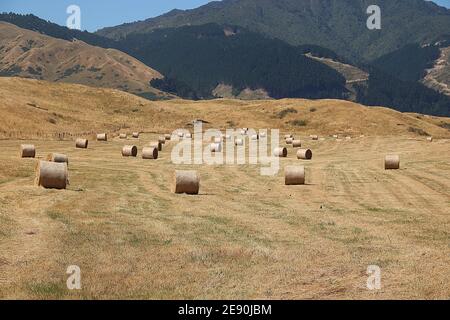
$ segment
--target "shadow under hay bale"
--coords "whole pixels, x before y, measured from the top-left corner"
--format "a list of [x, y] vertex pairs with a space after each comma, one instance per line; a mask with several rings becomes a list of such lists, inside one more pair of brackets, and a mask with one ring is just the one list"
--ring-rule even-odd
[[174, 179], [172, 188], [174, 193], [179, 194], [183, 194], [196, 195], [199, 193], [200, 185], [200, 177], [196, 171], [181, 171], [177, 170], [174, 174]]
[[305, 183], [305, 167], [303, 166], [287, 166], [285, 169], [285, 185], [304, 185]]
[[21, 158], [35, 158], [36, 154], [36, 150], [34, 145], [28, 144], [22, 144], [20, 148], [20, 154]]
[[48, 189], [66, 189], [68, 182], [68, 170], [67, 163], [63, 163], [43, 161], [39, 161], [36, 166], [35, 173], [36, 171], [36, 176], [35, 183], [37, 186], [41, 186]]

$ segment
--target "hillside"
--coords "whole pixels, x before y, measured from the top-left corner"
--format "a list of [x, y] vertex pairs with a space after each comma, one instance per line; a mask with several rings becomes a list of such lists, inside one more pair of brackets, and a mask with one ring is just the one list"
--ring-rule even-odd
[[441, 36], [447, 35], [450, 28], [450, 11], [431, 2], [422, 0], [377, 0], [382, 12], [382, 29], [378, 31], [369, 31], [366, 26], [368, 6], [374, 3], [370, 0], [275, 0], [225, 0], [213, 2], [193, 10], [175, 10], [158, 17], [110, 28], [99, 30], [96, 34], [115, 39], [121, 39], [132, 33], [148, 33], [155, 29], [177, 27], [188, 25], [199, 25], [209, 23], [227, 24], [241, 26], [253, 31], [286, 41], [292, 45], [313, 44], [330, 49], [353, 60], [372, 60], [411, 43], [432, 43]]
[[439, 53], [438, 58], [433, 62], [435, 63], [424, 72], [426, 72], [425, 76], [421, 81], [428, 87], [450, 96], [450, 46], [439, 49]]
[[[198, 98], [211, 98], [213, 90], [220, 84], [231, 85], [237, 96], [246, 89], [256, 90], [263, 89], [272, 98], [298, 97], [313, 98], [340, 98], [345, 90], [345, 80], [339, 73], [325, 65], [302, 55], [302, 51], [281, 41], [267, 38], [257, 34], [249, 32], [244, 29], [212, 24], [207, 25], [157, 30], [148, 34], [134, 34], [121, 41], [119, 48], [131, 54], [146, 64], [151, 65], [165, 74], [168, 79], [173, 78], [191, 88]], [[177, 94], [186, 97], [180, 91], [175, 89]]]
[[28, 30], [23, 29], [8, 23], [0, 22], [0, 76], [18, 76], [58, 82], [75, 83], [99, 87], [115, 88], [150, 97], [161, 98], [169, 95], [149, 86], [149, 82], [156, 78], [162, 78], [161, 74], [126, 54], [114, 49], [105, 49], [87, 44], [79, 40], [71, 41], [57, 39]]
[[229, 100], [191, 101], [183, 100], [149, 101], [127, 93], [110, 89], [102, 89], [73, 84], [53, 83], [37, 80], [2, 77], [0, 81], [0, 110], [3, 120], [0, 124], [0, 138], [35, 138], [39, 139], [60, 138], [72, 139], [78, 135], [91, 135], [100, 131], [116, 133], [122, 130], [150, 132], [171, 131], [188, 125], [193, 119], [202, 119], [210, 123], [206, 127], [223, 129], [246, 127], [269, 128], [279, 128], [284, 132], [294, 130], [309, 134], [332, 135], [338, 133], [344, 135], [358, 136], [362, 134], [370, 136], [418, 136], [428, 134], [437, 137], [450, 137], [450, 119], [410, 114], [403, 114], [389, 109], [377, 107], [366, 107], [350, 102], [338, 100], [318, 100], [288, 99], [273, 101], [249, 101]]

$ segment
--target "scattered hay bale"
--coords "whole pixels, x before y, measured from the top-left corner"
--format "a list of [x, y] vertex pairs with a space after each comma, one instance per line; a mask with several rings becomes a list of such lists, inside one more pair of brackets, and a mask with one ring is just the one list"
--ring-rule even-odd
[[213, 143], [211, 144], [210, 145], [210, 151], [214, 153], [217, 152], [221, 152], [222, 150], [222, 144], [220, 143]]
[[166, 141], [170, 141], [171, 139], [171, 134], [165, 134], [164, 137]]
[[252, 135], [251, 140], [256, 141], [260, 140], [259, 139], [259, 135]]
[[244, 144], [244, 140], [242, 139], [236, 139], [235, 141], [235, 145], [238, 146], [243, 146]]
[[192, 139], [192, 134], [190, 133], [186, 133], [185, 136], [186, 139]]
[[145, 159], [151, 159], [155, 160], [158, 159], [158, 148], [151, 146], [149, 147], [144, 147], [142, 151], [142, 158]]
[[140, 134], [139, 132], [133, 132], [132, 135], [133, 138], [139, 138]]
[[263, 138], [267, 137], [267, 133], [266, 132], [262, 132], [259, 134], [261, 138]]
[[178, 136], [179, 138], [183, 138], [184, 137], [184, 133], [182, 132], [178, 132]]
[[429, 142], [433, 142], [433, 137], [428, 137], [427, 140]]
[[241, 135], [243, 136], [247, 135], [247, 131], [243, 129], [241, 131]]
[[319, 137], [316, 135], [312, 135], [310, 136], [312, 140], [317, 141], [319, 140]]
[[161, 142], [159, 141], [152, 141], [151, 143], [150, 141], [149, 147], [152, 147], [157, 148], [158, 151], [162, 151], [162, 146], [163, 146]]
[[102, 134], [97, 134], [97, 141], [107, 141], [107, 134], [105, 133], [100, 133]]
[[43, 161], [39, 161], [36, 166], [36, 179], [35, 181], [36, 185], [51, 189], [66, 189], [68, 182], [68, 170], [67, 163], [63, 163]]
[[312, 158], [312, 151], [309, 149], [299, 149], [297, 152], [297, 158], [300, 160], [311, 160]]
[[276, 157], [283, 157], [283, 158], [287, 157], [288, 152], [286, 148], [284, 147], [278, 147], [280, 148], [275, 148], [273, 151], [273, 155]]
[[400, 157], [397, 155], [387, 155], [385, 158], [385, 170], [396, 170], [400, 168]]
[[286, 144], [291, 145], [293, 144], [294, 139], [292, 138], [286, 138]]
[[303, 166], [287, 166], [285, 169], [285, 185], [304, 185], [305, 183], [305, 167]]
[[127, 139], [127, 134], [125, 133], [121, 133], [119, 136], [120, 139]]
[[295, 148], [300, 148], [302, 145], [301, 140], [293, 140], [292, 142], [292, 146]]
[[287, 134], [283, 137], [285, 137], [285, 139], [294, 138], [292, 134]]
[[34, 145], [28, 144], [22, 144], [20, 149], [20, 154], [22, 158], [35, 158], [36, 154], [36, 150]]
[[122, 156], [125, 157], [136, 157], [137, 155], [138, 150], [136, 146], [128, 145], [127, 145], [123, 147], [122, 152]]
[[166, 140], [165, 136], [161, 136], [158, 138], [158, 142], [159, 142], [164, 145], [165, 145], [166, 141]]
[[50, 153], [49, 155], [48, 153], [46, 160], [50, 162], [65, 163], [69, 164], [68, 156], [63, 154], [55, 153]]
[[347, 136], [346, 139], [348, 141], [352, 140], [353, 139], [349, 136]]
[[333, 135], [333, 138], [337, 139], [338, 137], [338, 135]]
[[174, 174], [174, 179], [173, 192], [177, 194], [181, 194], [185, 193], [186, 194], [195, 195], [199, 193], [200, 183], [200, 178], [197, 171], [181, 171], [177, 170]]
[[76, 148], [78, 148], [87, 149], [88, 147], [88, 140], [86, 139], [85, 139], [80, 138], [76, 139]]

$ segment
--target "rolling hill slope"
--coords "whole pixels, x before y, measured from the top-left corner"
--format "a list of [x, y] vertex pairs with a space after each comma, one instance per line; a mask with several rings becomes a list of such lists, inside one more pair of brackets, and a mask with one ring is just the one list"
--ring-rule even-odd
[[358, 136], [361, 134], [379, 136], [405, 135], [416, 136], [421, 133], [441, 137], [450, 137], [450, 131], [445, 127], [450, 125], [450, 119], [401, 113], [390, 109], [378, 107], [366, 107], [355, 103], [339, 100], [315, 100], [291, 99], [260, 101], [220, 100], [198, 101], [179, 100], [159, 101], [150, 101], [118, 90], [95, 88], [73, 84], [57, 83], [28, 79], [0, 77], [0, 111], [3, 119], [0, 123], [0, 138], [35, 138], [39, 139], [60, 138], [60, 133], [67, 133], [66, 138], [73, 138], [77, 135], [91, 135], [100, 131], [115, 133], [120, 131], [165, 132], [187, 127], [195, 119], [202, 119], [210, 123], [205, 127], [218, 129], [248, 127], [261, 128], [279, 128], [282, 132], [291, 131], [300, 131], [306, 134], [332, 135], [338, 133], [344, 135]]
[[152, 97], [164, 97], [168, 95], [150, 86], [149, 83], [152, 79], [164, 77], [161, 74], [126, 54], [114, 49], [105, 49], [87, 44], [81, 41], [69, 41], [57, 39], [28, 30], [23, 29], [8, 23], [0, 22], [0, 75], [7, 76], [18, 76], [58, 82], [77, 83], [100, 87], [118, 88], [122, 90]]

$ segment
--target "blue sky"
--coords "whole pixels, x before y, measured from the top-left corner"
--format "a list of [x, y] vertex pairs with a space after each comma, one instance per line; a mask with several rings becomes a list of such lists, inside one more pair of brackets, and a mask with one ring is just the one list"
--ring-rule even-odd
[[[67, 17], [66, 8], [70, 5], [75, 4], [81, 7], [81, 26], [83, 30], [94, 31], [102, 27], [118, 25], [127, 22], [131, 22], [157, 16], [175, 8], [180, 9], [192, 9], [209, 2], [212, 0], [127, 0], [123, 1], [111, 0], [39, 0], [35, 1], [27, 0], [0, 0], [0, 12], [32, 13], [44, 19], [51, 21], [65, 26]], [[435, 0], [436, 3], [450, 8], [450, 0]]]

